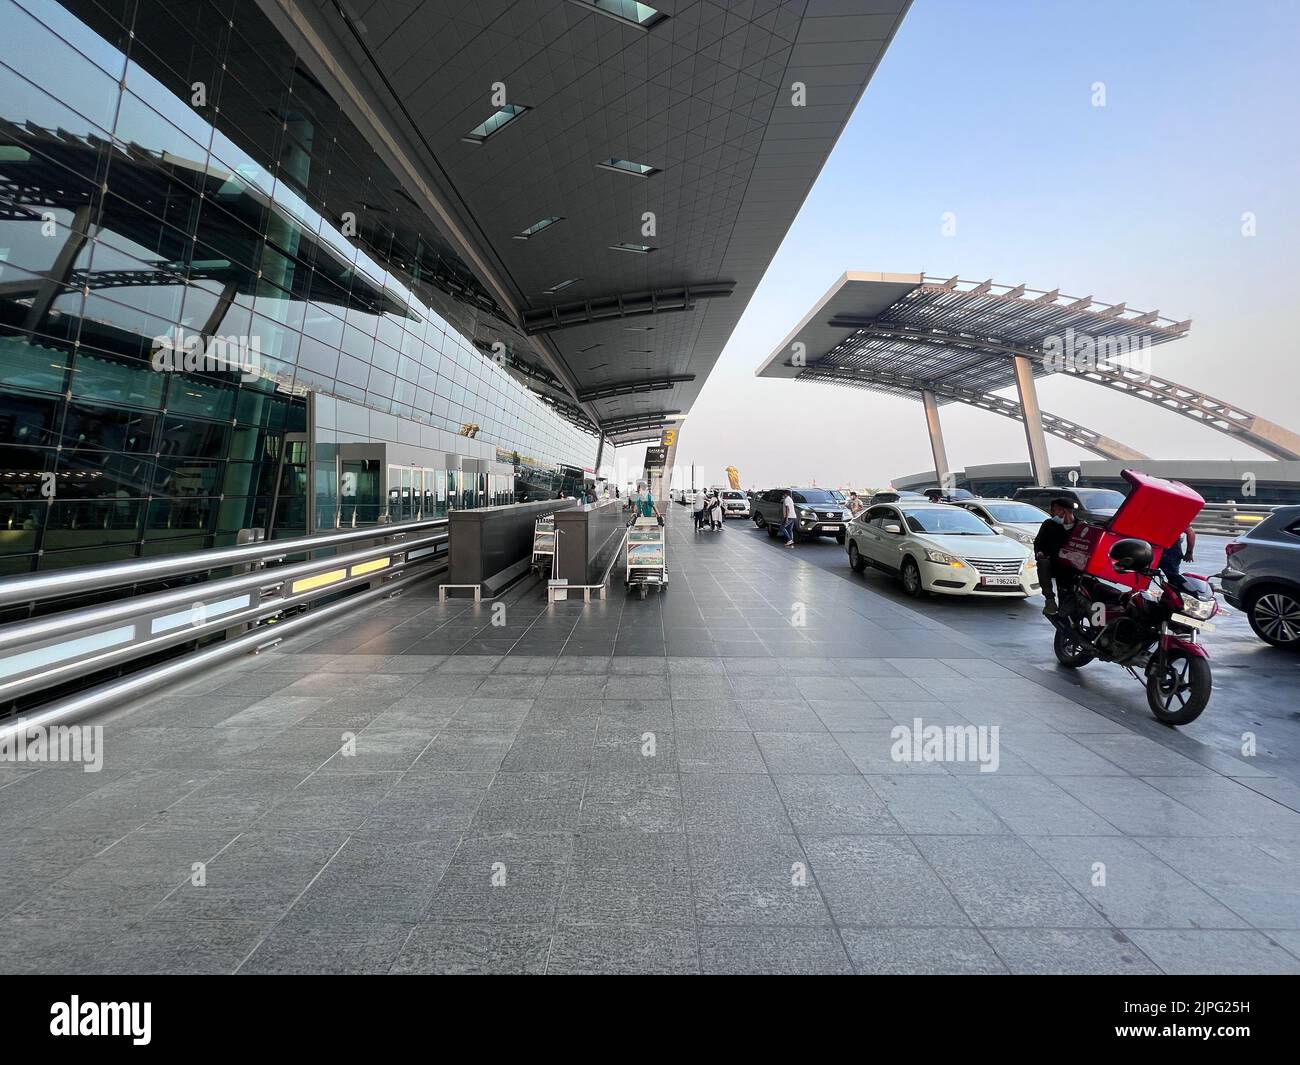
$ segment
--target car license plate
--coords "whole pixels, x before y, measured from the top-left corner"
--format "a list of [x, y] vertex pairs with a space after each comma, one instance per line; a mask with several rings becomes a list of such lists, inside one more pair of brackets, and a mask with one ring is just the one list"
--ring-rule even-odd
[[1197, 619], [1181, 614], [1173, 614], [1170, 619], [1172, 623], [1206, 632], [1211, 632], [1215, 631], [1215, 626], [1210, 622]]
[[835, 531], [842, 531], [843, 525], [839, 523], [823, 523], [823, 527], [828, 530]]
[[1014, 576], [986, 576], [981, 576], [980, 584], [988, 586], [1018, 586], [1020, 583], [1019, 578]]

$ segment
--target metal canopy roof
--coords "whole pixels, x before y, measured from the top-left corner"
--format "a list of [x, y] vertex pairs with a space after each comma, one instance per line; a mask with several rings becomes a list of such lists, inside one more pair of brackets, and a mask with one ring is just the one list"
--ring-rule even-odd
[[[369, 124], [377, 150], [393, 160], [416, 202], [441, 224], [509, 319], [481, 319], [476, 343], [505, 342], [512, 371], [532, 387], [542, 381], [570, 399], [554, 406], [579, 424], [618, 422], [659, 410], [689, 410], [907, 10], [909, 0], [852, 0], [793, 4], [776, 0], [655, 0], [665, 18], [644, 29], [578, 0], [346, 0], [277, 0], [280, 22], [314, 50], [313, 74], [342, 88], [358, 121]], [[465, 139], [494, 113], [491, 93], [499, 81], [511, 104], [528, 108], [476, 144]], [[648, 164], [655, 171], [643, 177], [605, 166], [613, 159]], [[654, 250], [638, 255], [615, 245], [646, 245]], [[654, 234], [642, 230], [646, 211], [655, 216]], [[792, 98], [796, 82], [807, 86], [800, 106]]]
[[[1012, 354], [1042, 354], [1050, 337], [1064, 342], [1071, 333], [1097, 341], [1108, 337], [1123, 347], [1143, 348], [1181, 338], [1191, 326], [1150, 312], [1138, 312], [1118, 304], [1015, 286], [913, 275], [845, 273], [756, 372], [761, 377], [830, 380], [918, 400], [920, 388], [933, 388], [939, 403], [966, 402], [954, 392], [985, 393], [1015, 385]], [[1031, 365], [1037, 377], [1055, 372], [1052, 363], [1035, 359]]]

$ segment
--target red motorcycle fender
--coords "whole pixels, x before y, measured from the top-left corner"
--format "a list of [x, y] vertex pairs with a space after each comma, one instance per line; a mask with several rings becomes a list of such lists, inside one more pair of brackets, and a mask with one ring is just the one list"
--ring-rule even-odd
[[1171, 634], [1162, 637], [1162, 650], [1166, 652], [1178, 650], [1185, 653], [1189, 656], [1205, 659], [1209, 658], [1208, 652], [1202, 644]]

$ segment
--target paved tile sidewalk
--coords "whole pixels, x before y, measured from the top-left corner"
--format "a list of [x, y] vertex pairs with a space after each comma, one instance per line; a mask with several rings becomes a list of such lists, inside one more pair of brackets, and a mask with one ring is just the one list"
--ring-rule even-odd
[[[682, 521], [670, 522], [670, 586], [662, 596], [547, 606], [534, 585], [507, 595], [504, 625], [492, 625], [493, 607], [413, 592], [105, 717], [105, 770], [0, 766], [0, 969], [10, 972], [1300, 972], [1300, 789], [1219, 755], [1212, 758], [1089, 709], [998, 661], [998, 650], [750, 535], [695, 533]], [[891, 729], [922, 725], [998, 727], [997, 772], [970, 761], [898, 761]]]

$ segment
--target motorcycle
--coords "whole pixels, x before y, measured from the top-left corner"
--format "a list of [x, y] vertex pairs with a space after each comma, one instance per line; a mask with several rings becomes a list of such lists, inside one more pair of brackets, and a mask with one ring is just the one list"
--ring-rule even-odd
[[1149, 707], [1155, 719], [1169, 726], [1183, 726], [1195, 720], [1205, 709], [1213, 688], [1208, 654], [1198, 636], [1214, 630], [1211, 620], [1220, 610], [1209, 582], [1186, 573], [1175, 581], [1152, 564], [1152, 546], [1139, 539], [1116, 541], [1108, 554], [1116, 574], [1137, 574], [1151, 581], [1144, 590], [1121, 587], [1089, 573], [1079, 573], [1071, 596], [1063, 596], [1059, 610], [1049, 618], [1056, 629], [1053, 646], [1058, 662], [1071, 669], [1079, 668], [1096, 659], [1121, 665], [1137, 680], [1145, 685]]

